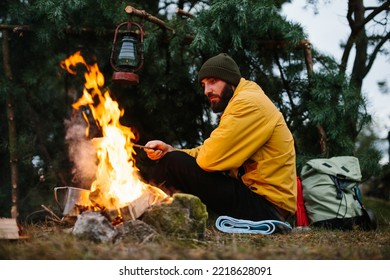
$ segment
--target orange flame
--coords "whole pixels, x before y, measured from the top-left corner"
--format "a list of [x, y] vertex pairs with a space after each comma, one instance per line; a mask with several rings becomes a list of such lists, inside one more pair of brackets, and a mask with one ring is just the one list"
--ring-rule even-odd
[[[87, 70], [84, 75], [85, 81], [83, 95], [71, 106], [76, 109], [85, 106], [89, 107], [95, 121], [101, 129], [103, 137], [92, 140], [97, 150], [98, 166], [95, 180], [91, 186], [91, 193], [97, 191], [99, 198], [99, 205], [109, 209], [119, 209], [127, 205], [139, 197], [145, 192], [153, 192], [156, 200], [161, 201], [169, 196], [159, 189], [146, 184], [139, 179], [133, 156], [134, 153], [132, 140], [136, 139], [131, 129], [120, 124], [120, 119], [125, 111], [120, 109], [118, 103], [111, 98], [108, 89], [103, 94], [101, 89], [104, 85], [104, 76], [99, 70], [97, 63], [89, 66], [79, 52], [77, 52], [60, 63], [61, 67], [65, 69], [70, 73], [76, 75], [74, 68], [77, 64], [83, 64]], [[88, 136], [89, 125], [85, 134]], [[86, 116], [83, 117], [87, 120]]]

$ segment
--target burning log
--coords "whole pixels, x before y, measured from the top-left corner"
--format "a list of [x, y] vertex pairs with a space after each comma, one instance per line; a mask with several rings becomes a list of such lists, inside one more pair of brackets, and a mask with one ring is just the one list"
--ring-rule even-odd
[[150, 193], [145, 193], [138, 198], [133, 201], [128, 205], [124, 207], [120, 208], [120, 210], [122, 217], [124, 221], [130, 220], [134, 220], [140, 217], [151, 205], [150, 203], [151, 195]]
[[120, 216], [120, 214], [117, 209], [105, 209], [101, 211], [101, 214], [107, 218], [113, 225], [116, 225], [122, 222], [122, 220]]
[[[130, 202], [125, 206], [118, 209], [120, 210], [114, 209], [105, 209], [103, 212], [106, 217], [114, 224], [131, 220], [135, 220], [142, 216], [150, 207], [157, 204], [166, 203], [170, 203], [170, 197], [166, 196], [167, 195], [161, 196], [160, 192], [145, 191], [137, 198]], [[152, 190], [152, 187], [148, 188]]]

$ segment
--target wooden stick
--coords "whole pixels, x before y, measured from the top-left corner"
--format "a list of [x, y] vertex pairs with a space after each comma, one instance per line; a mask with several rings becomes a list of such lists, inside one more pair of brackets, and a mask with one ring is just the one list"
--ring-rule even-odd
[[125, 11], [126, 13], [137, 16], [141, 18], [144, 18], [153, 23], [156, 24], [161, 27], [169, 30], [173, 33], [175, 33], [175, 30], [168, 26], [165, 22], [158, 18], [148, 13], [143, 10], [139, 10], [131, 6], [126, 6]]
[[141, 149], [148, 149], [155, 150], [158, 148], [150, 148], [143, 145], [135, 144], [134, 142], [133, 146]]
[[61, 220], [54, 212], [44, 205], [41, 205], [42, 209], [43, 208], [52, 215], [54, 216], [57, 221], [61, 221]]
[[177, 8], [176, 11], [177, 14], [180, 14], [186, 16], [186, 17], [195, 18], [195, 17], [194, 15], [179, 8]]

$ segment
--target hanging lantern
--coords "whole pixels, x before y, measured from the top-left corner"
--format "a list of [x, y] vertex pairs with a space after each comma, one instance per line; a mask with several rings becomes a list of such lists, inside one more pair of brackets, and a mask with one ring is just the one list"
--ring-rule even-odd
[[123, 22], [116, 27], [110, 61], [111, 65], [114, 70], [112, 78], [113, 82], [125, 85], [137, 85], [139, 82], [139, 78], [136, 73], [142, 68], [144, 59], [143, 54], [143, 45], [144, 31], [141, 25], [130, 21], [128, 22]]

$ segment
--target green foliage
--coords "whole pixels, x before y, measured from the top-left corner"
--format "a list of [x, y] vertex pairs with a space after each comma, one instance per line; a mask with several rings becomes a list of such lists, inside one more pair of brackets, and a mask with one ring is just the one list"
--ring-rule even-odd
[[[350, 90], [346, 84], [344, 77], [337, 75], [339, 74], [323, 73], [319, 72], [314, 74], [312, 78], [312, 84], [311, 98], [307, 100], [308, 118], [316, 125], [323, 125], [327, 134], [327, 144], [330, 151], [330, 155], [343, 155], [352, 154], [354, 150], [354, 140], [347, 135], [349, 122], [347, 121], [355, 111], [349, 108], [351, 107], [360, 106], [359, 101], [351, 97]], [[347, 120], [344, 122], [340, 122], [340, 120]]]
[[[214, 1], [210, 8], [199, 13], [192, 24], [194, 30], [196, 30], [196, 34], [192, 44], [192, 48], [200, 51], [205, 57], [220, 52], [228, 52], [232, 55], [236, 55], [243, 59], [245, 55], [250, 56], [245, 60], [241, 60], [240, 66], [244, 67], [253, 53], [257, 54], [269, 48], [269, 40], [282, 40], [293, 47], [304, 37], [299, 25], [288, 22], [278, 14], [278, 10], [274, 5], [274, 1], [264, 1], [260, 4], [255, 1], [245, 1], [236, 0], [232, 1]], [[251, 57], [253, 59], [266, 59], [268, 56], [264, 55]]]
[[[360, 95], [359, 91], [350, 85], [347, 77], [339, 72], [338, 65], [332, 58], [324, 56], [314, 50], [315, 71], [309, 77], [307, 88], [301, 90], [301, 108], [305, 108], [303, 124], [295, 130], [297, 141], [299, 156], [302, 160], [300, 166], [307, 160], [316, 157], [328, 157], [346, 155], [355, 155], [360, 159], [363, 177], [366, 178], [377, 173], [380, 156], [379, 152], [372, 146], [368, 149], [356, 151], [356, 131], [360, 132], [364, 128], [370, 124], [371, 118], [366, 109], [366, 102]], [[323, 129], [325, 133], [324, 137], [326, 148], [325, 154], [319, 154], [320, 135], [319, 128]]]
[[360, 163], [362, 171], [362, 181], [366, 181], [373, 178], [381, 177], [381, 174], [386, 174], [385, 166], [381, 167], [377, 164], [381, 159], [383, 155], [381, 153], [377, 148], [378, 137], [373, 130], [369, 127], [365, 127], [359, 135], [357, 140], [356, 151], [356, 156], [360, 159]]

